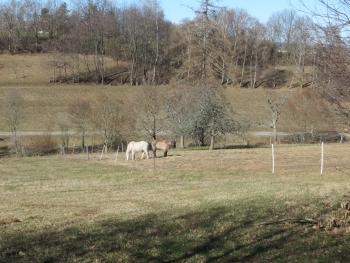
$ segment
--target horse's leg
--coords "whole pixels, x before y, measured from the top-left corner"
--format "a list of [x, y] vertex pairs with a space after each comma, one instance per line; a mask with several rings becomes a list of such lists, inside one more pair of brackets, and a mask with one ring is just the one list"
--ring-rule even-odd
[[132, 151], [132, 159], [136, 161], [136, 152], [134, 151]]
[[164, 151], [164, 157], [167, 157], [167, 152], [169, 151], [165, 150]]

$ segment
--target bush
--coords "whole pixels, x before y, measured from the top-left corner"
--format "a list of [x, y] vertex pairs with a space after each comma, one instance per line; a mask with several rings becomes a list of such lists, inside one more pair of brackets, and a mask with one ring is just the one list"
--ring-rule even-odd
[[10, 139], [8, 147], [10, 156], [11, 155], [15, 155], [21, 157], [23, 157], [25, 154], [25, 146], [24, 137], [20, 136], [11, 136]]
[[58, 147], [58, 143], [57, 141], [52, 135], [48, 134], [42, 134], [44, 135], [39, 135], [29, 136], [26, 145], [25, 150], [26, 148], [26, 155], [31, 155], [29, 156], [36, 155], [46, 155], [50, 154], [55, 153]]

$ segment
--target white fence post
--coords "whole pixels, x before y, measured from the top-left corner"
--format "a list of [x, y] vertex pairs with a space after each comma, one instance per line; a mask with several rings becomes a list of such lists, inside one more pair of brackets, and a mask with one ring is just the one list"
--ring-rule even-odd
[[274, 165], [275, 167], [274, 158], [274, 144], [272, 144], [272, 173], [274, 173]]

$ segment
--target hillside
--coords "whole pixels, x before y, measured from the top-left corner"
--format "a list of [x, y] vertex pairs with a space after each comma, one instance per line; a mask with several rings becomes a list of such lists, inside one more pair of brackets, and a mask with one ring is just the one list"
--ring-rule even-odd
[[[137, 93], [141, 86], [130, 86], [127, 84], [114, 86], [110, 85], [99, 85], [88, 83], [83, 84], [63, 83], [50, 83], [50, 77], [53, 73], [50, 69], [50, 56], [45, 54], [39, 55], [5, 55], [0, 55], [0, 94], [3, 99], [5, 90], [10, 87], [15, 87], [20, 89], [25, 101], [25, 118], [21, 123], [19, 127], [19, 131], [38, 131], [57, 130], [56, 122], [60, 113], [65, 113], [70, 102], [77, 98], [82, 97], [89, 99], [96, 98], [97, 95], [103, 93], [112, 93], [126, 102], [126, 107], [133, 107], [127, 104], [135, 91]], [[302, 115], [308, 114], [307, 125], [317, 127], [317, 130], [329, 131], [337, 128], [329, 121], [327, 107], [310, 88], [307, 87], [302, 90], [298, 88], [289, 89], [286, 85], [271, 89], [261, 87], [253, 89], [222, 85], [222, 88], [226, 97], [230, 102], [236, 115], [251, 121], [253, 131], [267, 131], [272, 132], [272, 129], [257, 123], [270, 122], [271, 114], [267, 101], [266, 94], [277, 100], [281, 95], [294, 90], [294, 94], [287, 100], [286, 107], [278, 121], [278, 132], [284, 132], [290, 131], [292, 122], [299, 118], [300, 120], [306, 117]], [[9, 131], [1, 119], [0, 124], [0, 131]], [[170, 85], [161, 85], [159, 89], [169, 90]], [[113, 69], [113, 60], [107, 60], [110, 69]], [[289, 79], [284, 79], [283, 83], [289, 83]], [[283, 77], [286, 77], [285, 69], [283, 69]], [[303, 105], [300, 104], [305, 100]]]

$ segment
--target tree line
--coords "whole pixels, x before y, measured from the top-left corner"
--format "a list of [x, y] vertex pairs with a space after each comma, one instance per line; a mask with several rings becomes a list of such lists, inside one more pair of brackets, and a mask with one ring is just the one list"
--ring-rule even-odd
[[[288, 9], [272, 14], [267, 23], [263, 24], [242, 9], [230, 9], [216, 5], [215, 1], [203, 0], [192, 10], [196, 15], [194, 19], [186, 19], [179, 24], [174, 24], [167, 20], [158, 0], [144, 1], [128, 5], [108, 0], [73, 1], [69, 9], [67, 3], [49, 0], [44, 4], [38, 0], [13, 0], [0, 4], [0, 49], [13, 54], [24, 52], [44, 52], [52, 55], [52, 67], [56, 69], [52, 82], [64, 79], [76, 82], [89, 81], [104, 84], [116, 79], [123, 84], [137, 85], [149, 83], [156, 84], [168, 83], [173, 79], [189, 83], [200, 79], [213, 78], [220, 84], [245, 86], [255, 88], [261, 85], [272, 87], [287, 86], [291, 87], [317, 85], [326, 81], [331, 82], [335, 79], [328, 64], [329, 49], [333, 51], [333, 56], [348, 52], [347, 46], [337, 40], [342, 39], [340, 28], [327, 24], [317, 24], [305, 13], [299, 13], [294, 9]], [[115, 65], [114, 70], [106, 70], [106, 56], [114, 59]], [[309, 66], [310, 70], [307, 75], [304, 68]], [[338, 49], [335, 55], [333, 46]]]
[[[191, 143], [199, 146], [210, 145], [210, 149], [214, 149], [215, 140], [218, 136], [239, 131], [243, 133], [249, 130], [250, 124], [248, 120], [239, 119], [232, 114], [232, 108], [220, 89], [214, 85], [203, 82], [190, 88], [181, 88], [174, 86], [167, 88], [167, 92], [154, 85], [141, 86], [129, 99], [120, 100], [113, 92], [102, 91], [96, 96], [80, 96], [70, 99], [63, 110], [52, 116], [53, 122], [48, 125], [47, 135], [44, 131], [42, 136], [36, 136], [44, 139], [35, 141], [35, 145], [18, 134], [19, 126], [26, 122], [25, 101], [21, 88], [6, 88], [3, 98], [2, 113], [1, 119], [13, 134], [9, 145], [14, 154], [21, 155], [25, 152], [36, 151], [40, 148], [50, 151], [58, 147], [58, 142], [61, 149], [67, 149], [69, 143], [70, 131], [76, 131], [81, 137], [81, 149], [84, 150], [86, 145], [86, 134], [93, 134], [99, 138], [97, 144], [103, 145], [105, 149], [115, 149], [123, 143], [130, 139], [143, 138], [143, 140], [156, 140], [161, 136], [174, 139], [181, 139], [178, 146], [185, 147], [184, 137], [187, 137], [187, 144]], [[50, 135], [54, 125], [59, 134], [60, 139], [55, 141]]]

